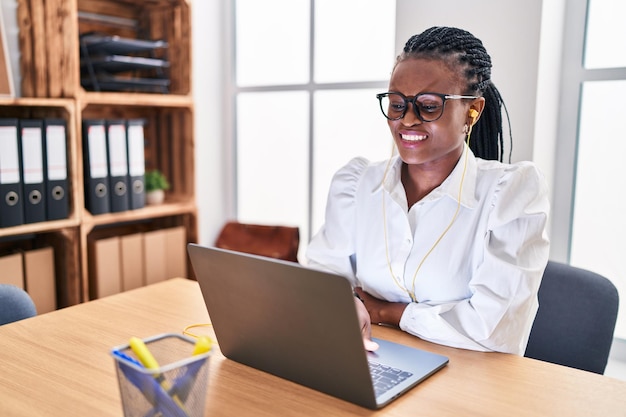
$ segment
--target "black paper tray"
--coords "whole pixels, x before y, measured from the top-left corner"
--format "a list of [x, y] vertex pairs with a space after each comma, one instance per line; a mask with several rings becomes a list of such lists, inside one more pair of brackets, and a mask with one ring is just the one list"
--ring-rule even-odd
[[81, 84], [84, 88], [98, 91], [124, 91], [147, 92], [156, 92], [167, 93], [170, 83], [170, 79], [152, 78], [127, 78], [108, 76], [98, 74], [95, 78], [85, 77], [81, 79]]
[[152, 58], [139, 57], [116, 55], [110, 55], [106, 56], [100, 56], [81, 59], [81, 66], [85, 71], [90, 62], [94, 70], [101, 70], [114, 73], [119, 72], [139, 70], [164, 69], [169, 67], [169, 62], [165, 60]]
[[127, 38], [123, 38], [119, 36], [114, 36], [90, 33], [80, 35], [80, 41], [82, 46], [86, 47], [89, 54], [95, 53], [116, 54], [122, 55], [139, 52], [150, 51], [155, 49], [168, 47], [168, 42], [161, 40], [144, 40]]

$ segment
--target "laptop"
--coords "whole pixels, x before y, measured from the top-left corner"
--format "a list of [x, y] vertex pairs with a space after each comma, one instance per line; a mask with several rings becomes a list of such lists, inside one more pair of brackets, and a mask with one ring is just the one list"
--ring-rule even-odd
[[[188, 244], [188, 253], [208, 311], [221, 352], [227, 358], [370, 409], [381, 408], [442, 368], [449, 362], [447, 357], [380, 339], [374, 339], [380, 346], [376, 352], [368, 352], [364, 349], [351, 286], [348, 280], [341, 276], [313, 269], [291, 262], [217, 248]], [[381, 373], [383, 383], [373, 381]]]

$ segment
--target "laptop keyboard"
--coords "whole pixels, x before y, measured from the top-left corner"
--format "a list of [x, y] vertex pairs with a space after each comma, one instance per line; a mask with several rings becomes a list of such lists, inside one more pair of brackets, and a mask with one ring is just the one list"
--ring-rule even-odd
[[400, 369], [377, 363], [378, 362], [369, 361], [370, 371], [374, 386], [376, 397], [392, 388], [401, 382], [412, 376], [414, 374]]

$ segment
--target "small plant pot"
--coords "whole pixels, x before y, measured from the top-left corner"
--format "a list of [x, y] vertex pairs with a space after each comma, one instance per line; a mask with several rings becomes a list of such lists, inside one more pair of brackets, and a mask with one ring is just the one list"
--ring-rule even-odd
[[162, 204], [164, 200], [165, 196], [165, 194], [164, 190], [155, 190], [146, 193], [146, 204], [151, 205], [155, 205]]

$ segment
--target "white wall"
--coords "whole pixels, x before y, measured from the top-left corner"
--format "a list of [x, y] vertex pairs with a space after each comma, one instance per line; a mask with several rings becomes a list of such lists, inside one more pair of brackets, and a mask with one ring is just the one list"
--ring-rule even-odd
[[193, 93], [195, 100], [195, 139], [196, 197], [198, 208], [198, 224], [199, 244], [211, 245], [228, 215], [229, 205], [228, 201], [230, 181], [228, 173], [227, 134], [229, 130], [224, 103], [226, 102], [226, 71], [231, 70], [226, 54], [228, 42], [228, 2], [197, 0], [191, 4], [192, 10], [192, 73]]

